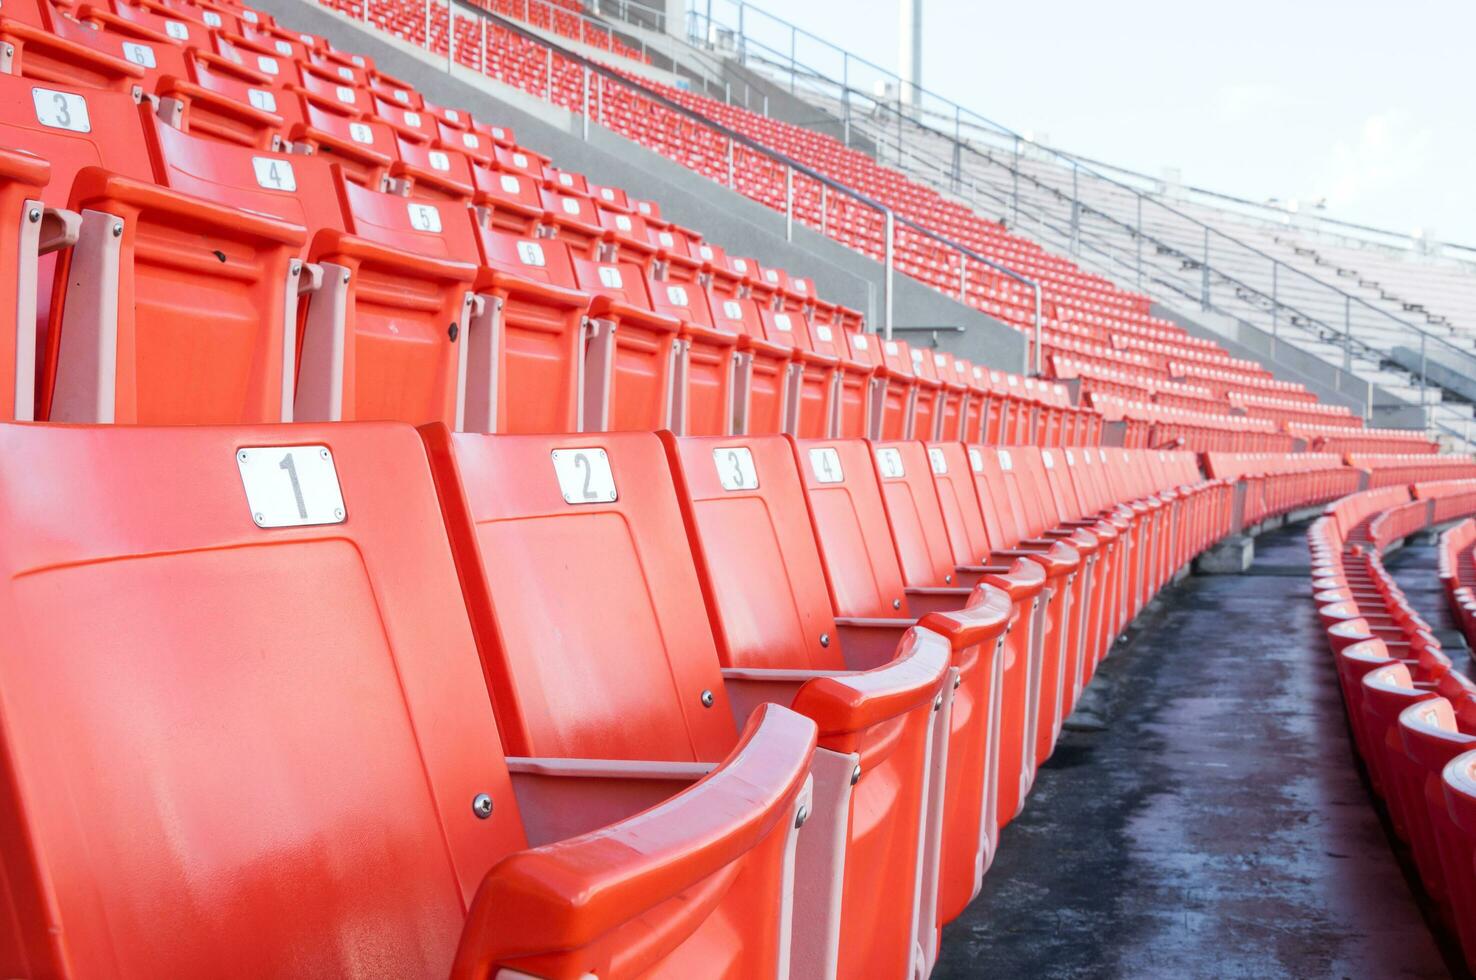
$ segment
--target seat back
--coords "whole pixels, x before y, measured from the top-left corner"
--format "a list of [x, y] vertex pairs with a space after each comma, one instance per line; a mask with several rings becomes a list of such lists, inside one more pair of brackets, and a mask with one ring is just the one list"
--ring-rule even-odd
[[791, 442], [808, 503], [813, 527], [826, 569], [835, 613], [841, 616], [890, 617], [907, 616], [904, 578], [888, 526], [886, 511], [871, 459], [871, 448], [864, 439], [841, 440], [803, 440]]
[[715, 762], [730, 750], [736, 734], [719, 670], [719, 660], [665, 453], [654, 433], [607, 433], [564, 436], [490, 436], [454, 434], [432, 426], [425, 433], [474, 629], [507, 750], [512, 755]]
[[955, 563], [933, 480], [931, 463], [923, 443], [912, 440], [876, 442], [872, 444], [874, 471], [879, 483], [893, 541], [902, 569], [904, 580], [909, 587], [940, 587], [954, 584]]
[[982, 452], [976, 447], [966, 447], [960, 442], [935, 442], [927, 444], [927, 454], [947, 535], [955, 565], [987, 564], [993, 547], [975, 484], [970, 455]]
[[777, 435], [734, 438], [678, 437], [663, 433], [723, 666], [844, 670], [828, 589], [793, 452], [785, 437]]
[[[221, 972], [349, 974], [369, 963], [396, 975], [444, 975], [450, 970], [468, 905], [487, 870], [526, 843], [422, 448], [407, 426], [258, 427], [254, 428], [0, 427], [0, 457], [26, 459], [25, 473], [0, 471], [0, 609], [8, 628], [0, 644], [0, 682], [8, 700], [0, 740], [8, 780], [0, 794], [0, 842], [10, 917], [0, 935], [0, 971], [10, 975], [209, 975]], [[496, 800], [494, 819], [477, 820], [469, 803], [480, 792]]]

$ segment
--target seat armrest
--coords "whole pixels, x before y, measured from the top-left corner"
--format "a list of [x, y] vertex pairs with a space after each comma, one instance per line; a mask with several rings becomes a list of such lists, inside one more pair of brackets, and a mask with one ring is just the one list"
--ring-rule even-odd
[[510, 757], [507, 761], [517, 802], [531, 847], [587, 833], [645, 810], [699, 780], [714, 768], [713, 764], [616, 760]]
[[[656, 963], [699, 928], [719, 898], [701, 885], [748, 858], [776, 832], [791, 833], [797, 805], [806, 798], [817, 735], [814, 723], [780, 706], [766, 706], [751, 719], [733, 752], [710, 773], [650, 809], [594, 832], [513, 854], [498, 862], [484, 877], [471, 904], [451, 974], [458, 978], [497, 976], [500, 966], [528, 968], [528, 960], [536, 960], [539, 975], [574, 976], [589, 974], [611, 954], [610, 944], [638, 944], [644, 962]], [[669, 919], [659, 931], [636, 923], [659, 907]]]
[[961, 608], [972, 593], [972, 589], [965, 587], [909, 587], [905, 591], [910, 609], [920, 616], [932, 611], [943, 611]]
[[911, 618], [837, 617], [835, 621], [842, 654], [848, 668], [855, 670], [866, 670], [889, 662], [894, 658], [905, 631], [917, 623]]
[[679, 332], [681, 325], [679, 320], [670, 316], [633, 306], [625, 302], [604, 295], [596, 294], [591, 301], [589, 316], [596, 319], [612, 319], [675, 335]]

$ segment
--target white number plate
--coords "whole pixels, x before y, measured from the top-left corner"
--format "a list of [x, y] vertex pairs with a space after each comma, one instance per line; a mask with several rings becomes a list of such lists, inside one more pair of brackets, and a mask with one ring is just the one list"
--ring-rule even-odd
[[614, 502], [617, 498], [617, 490], [605, 450], [597, 448], [555, 450], [550, 454], [563, 498], [568, 504], [575, 505]]
[[276, 112], [276, 103], [273, 93], [259, 89], [248, 89], [248, 98], [251, 105], [256, 108], [268, 112]]
[[252, 164], [257, 182], [263, 188], [294, 192], [297, 188], [294, 171], [288, 161], [264, 157], [252, 157]]
[[843, 470], [838, 452], [834, 448], [825, 447], [810, 449], [808, 454], [813, 474], [817, 482], [828, 484], [839, 483], [844, 480]]
[[317, 525], [343, 523], [346, 515], [340, 485], [331, 453], [326, 446], [308, 446], [242, 448], [236, 456], [250, 512], [255, 525], [266, 528]]
[[998, 460], [1002, 470], [1008, 471], [1012, 469], [1012, 458], [1008, 450], [1000, 448], [997, 452]]
[[876, 455], [878, 467], [882, 477], [888, 479], [902, 478], [905, 474], [902, 460], [899, 450], [890, 447], [878, 449]]
[[438, 210], [432, 206], [423, 204], [411, 203], [407, 205], [410, 223], [413, 228], [420, 231], [439, 233], [443, 230]]
[[151, 69], [157, 67], [157, 63], [153, 49], [147, 45], [131, 42], [122, 42], [122, 49], [126, 60], [142, 67]]
[[929, 447], [928, 452], [931, 468], [934, 474], [939, 475], [946, 475], [948, 471], [946, 458], [942, 449], [935, 447]]
[[746, 447], [720, 447], [713, 450], [714, 462], [723, 488], [728, 491], [747, 490], [758, 490], [758, 479], [751, 451]]
[[44, 126], [84, 133], [91, 132], [87, 103], [82, 96], [40, 88], [32, 88], [33, 99], [37, 121]]
[[536, 242], [526, 241], [518, 241], [517, 246], [517, 251], [520, 259], [524, 265], [535, 267], [545, 267], [545, 256], [540, 244]]
[[971, 447], [967, 450], [971, 468], [975, 472], [981, 472], [983, 468], [982, 455], [978, 449]]

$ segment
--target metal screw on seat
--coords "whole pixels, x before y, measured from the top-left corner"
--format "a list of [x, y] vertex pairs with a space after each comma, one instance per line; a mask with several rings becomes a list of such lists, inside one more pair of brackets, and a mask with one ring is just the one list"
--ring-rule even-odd
[[494, 806], [493, 801], [490, 795], [486, 793], [479, 793], [474, 798], [472, 802], [472, 809], [475, 816], [479, 819], [485, 819], [489, 818], [493, 811]]
[[701, 702], [703, 706], [709, 708], [714, 704], [715, 700], [713, 691], [704, 689], [701, 694]]
[[901, 606], [901, 599], [895, 597], [892, 601], [892, 608], [895, 610], [900, 610]]
[[823, 648], [827, 648], [830, 644], [830, 637], [828, 633], [821, 633], [819, 640], [820, 644]]
[[802, 827], [809, 817], [810, 813], [809, 809], [807, 805], [802, 804], [797, 808], [794, 827], [797, 829]]
[[33, 223], [38, 222], [41, 218], [41, 211], [37, 208], [31, 208], [28, 213], [28, 220]]

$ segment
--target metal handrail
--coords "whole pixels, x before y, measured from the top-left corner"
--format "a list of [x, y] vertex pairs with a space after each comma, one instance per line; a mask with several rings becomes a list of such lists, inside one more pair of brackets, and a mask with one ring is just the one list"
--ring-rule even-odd
[[[800, 78], [795, 39], [801, 36], [819, 43], [842, 56], [843, 77], [840, 82], [805, 64], [805, 76], [841, 89], [841, 100], [848, 110], [846, 123], [849, 128], [849, 108], [855, 96], [895, 115], [900, 126], [905, 120], [978, 155], [978, 149], [965, 141], [924, 125], [919, 119], [923, 114], [937, 114], [919, 105], [904, 110], [901, 103], [902, 81], [896, 74], [742, 0], [728, 0], [737, 6], [740, 19], [735, 40], [740, 58], [747, 59], [749, 47], [766, 50], [777, 56], [770, 61], [782, 71], [788, 62], [792, 88]], [[1004, 126], [909, 82], [908, 87], [921, 99], [928, 96], [953, 108], [956, 132], [961, 129], [965, 114], [972, 128], [1024, 142], [1071, 165], [1074, 171], [1084, 172], [1153, 205], [1272, 264], [1273, 269], [1282, 268], [1364, 310], [1420, 337], [1421, 350], [1431, 341], [1467, 359], [1472, 355], [1439, 335], [1400, 318], [1390, 312], [1240, 240], [1125, 183], [1097, 171], [1085, 159], [1029, 140]], [[753, 11], [790, 31], [791, 47], [788, 57], [745, 33], [743, 24], [746, 11]], [[853, 62], [874, 69], [896, 84], [897, 101], [876, 98], [849, 86], [849, 64]], [[689, 10], [689, 37], [708, 35], [714, 25], [733, 32], [732, 25], [719, 25], [711, 16], [711, 0], [706, 16], [693, 8]], [[1342, 331], [1335, 325], [1313, 319], [1332, 335], [1347, 335], [1346, 342], [1363, 344], [1351, 336], [1351, 314]], [[1430, 385], [1424, 367], [1418, 372], [1422, 388]], [[709, 31], [699, 33], [695, 28], [700, 19], [706, 22]], [[1277, 298], [1272, 304], [1284, 306]], [[1221, 278], [1231, 278], [1217, 271]]]
[[[893, 323], [896, 225], [900, 224], [960, 254], [961, 278], [970, 260], [1032, 289], [1034, 296], [1033, 372], [1041, 373], [1042, 293], [1039, 283], [939, 233], [895, 214], [889, 206], [666, 96], [643, 83], [569, 49], [500, 14], [477, 5], [471, 0], [425, 0], [426, 24], [430, 25], [432, 7], [446, 6], [448, 35], [446, 66], [449, 73], [454, 64], [455, 10], [460, 8], [466, 16], [487, 21], [548, 50], [550, 77], [554, 55], [578, 66], [584, 71], [586, 100], [592, 75], [635, 91], [643, 97], [728, 139], [730, 157], [736, 146], [786, 167], [786, 237], [791, 241], [794, 215], [793, 176], [799, 174], [880, 214], [883, 220], [884, 280], [883, 335], [890, 340]], [[589, 114], [584, 111], [584, 133], [588, 136]], [[553, 102], [552, 85], [546, 86], [545, 96]], [[430, 46], [430, 30], [425, 31], [425, 48]], [[486, 64], [485, 49], [478, 64]]]

